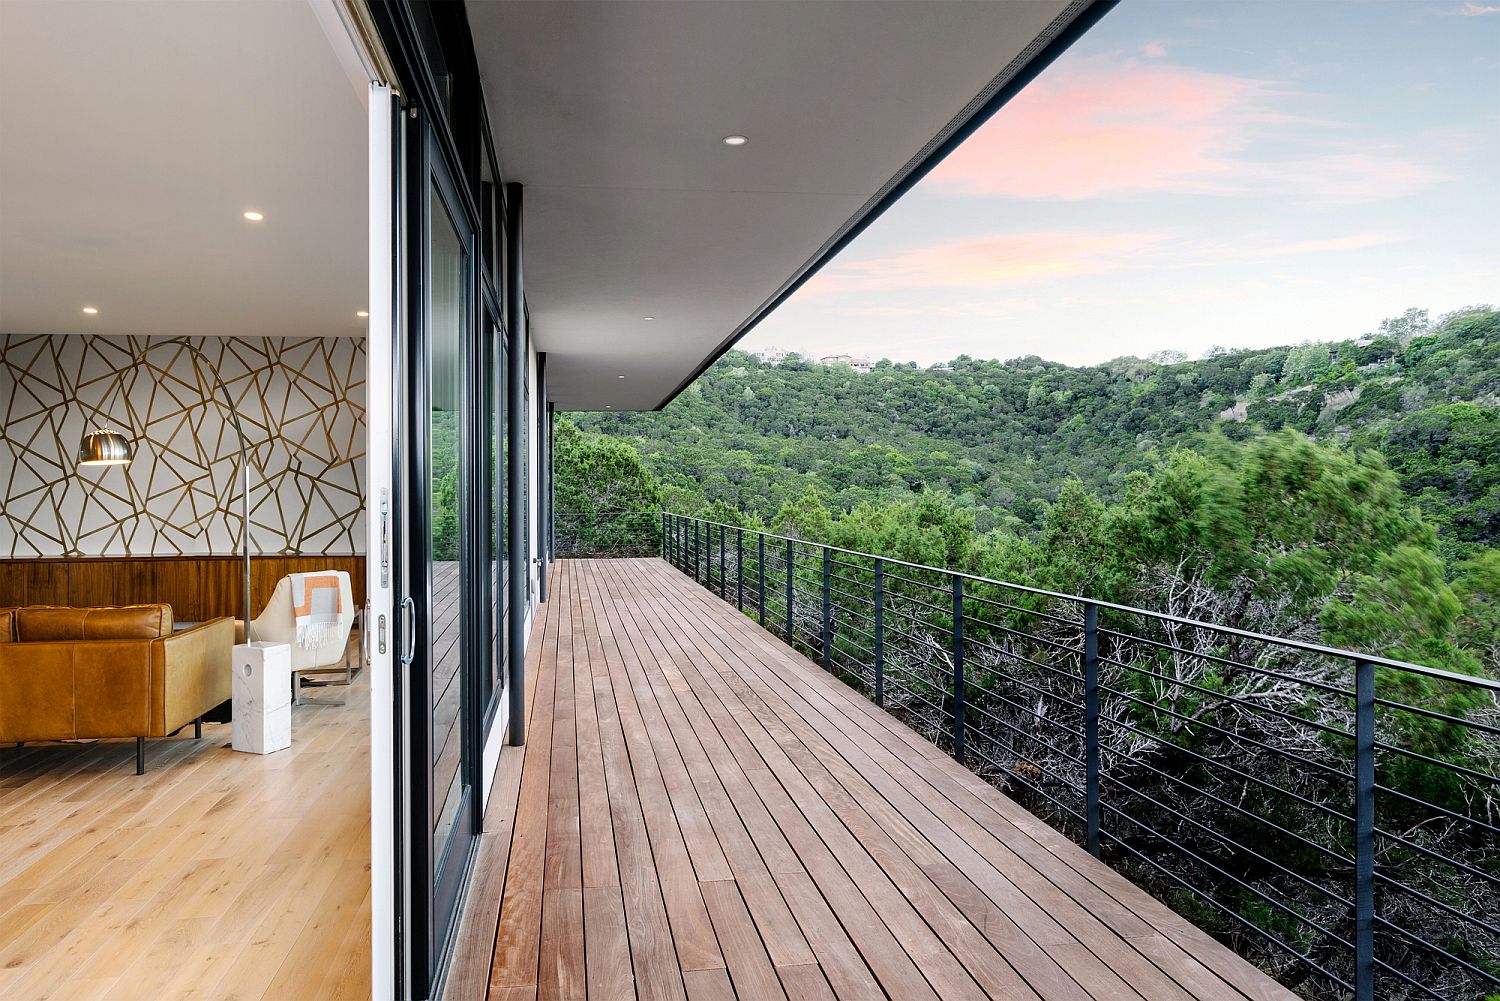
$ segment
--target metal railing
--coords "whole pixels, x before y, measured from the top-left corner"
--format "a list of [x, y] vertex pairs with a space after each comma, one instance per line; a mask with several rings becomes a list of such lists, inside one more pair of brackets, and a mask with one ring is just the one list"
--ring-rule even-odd
[[1313, 997], [1478, 998], [1500, 989], [1500, 689], [1496, 681], [1103, 601], [1038, 589], [674, 514], [660, 516], [664, 558], [916, 729], [1293, 988]]
[[581, 513], [560, 511], [555, 513], [553, 523], [555, 554], [557, 558], [608, 558], [657, 556], [661, 551], [661, 537], [662, 523], [658, 512], [614, 511]]

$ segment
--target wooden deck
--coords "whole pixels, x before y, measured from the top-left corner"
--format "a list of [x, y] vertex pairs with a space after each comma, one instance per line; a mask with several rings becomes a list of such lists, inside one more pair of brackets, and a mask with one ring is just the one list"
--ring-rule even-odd
[[349, 688], [328, 688], [320, 697], [348, 697], [347, 706], [294, 706], [292, 748], [263, 757], [229, 750], [230, 725], [205, 724], [203, 740], [193, 740], [191, 726], [176, 738], [147, 741], [147, 773], [135, 775], [134, 740], [0, 747], [0, 997], [21, 1001], [49, 999], [215, 999], [368, 999], [371, 943], [368, 671]]
[[523, 755], [503, 755], [485, 837], [496, 843], [482, 864], [467, 904], [461, 955], [485, 928], [493, 947], [487, 984], [456, 969], [445, 996], [456, 999], [611, 998], [921, 998], [1268, 999], [1293, 995], [892, 719], [660, 560], [560, 561], [532, 637], [528, 742]]

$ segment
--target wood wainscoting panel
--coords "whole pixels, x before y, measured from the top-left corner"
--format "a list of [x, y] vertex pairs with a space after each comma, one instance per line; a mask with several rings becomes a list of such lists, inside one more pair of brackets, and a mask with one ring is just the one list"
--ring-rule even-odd
[[[200, 621], [220, 616], [241, 616], [243, 598], [243, 559], [229, 556], [164, 556], [160, 557], [101, 557], [0, 559], [0, 607], [47, 604], [86, 607], [162, 602], [171, 605], [177, 621]], [[252, 610], [258, 615], [280, 579], [290, 573], [342, 569], [350, 574], [355, 608], [365, 602], [365, 556], [268, 555], [251, 557]]]

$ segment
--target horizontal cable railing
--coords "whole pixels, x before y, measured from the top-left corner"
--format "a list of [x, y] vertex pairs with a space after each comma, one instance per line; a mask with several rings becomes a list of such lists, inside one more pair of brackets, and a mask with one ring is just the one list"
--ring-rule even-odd
[[553, 517], [555, 553], [558, 558], [612, 558], [657, 556], [661, 551], [662, 522], [658, 512], [623, 511], [571, 512], [557, 511]]
[[1478, 998], [1500, 991], [1500, 685], [1489, 679], [956, 572], [674, 514], [662, 514], [658, 528], [661, 556], [1063, 830], [1296, 990], [1317, 998]]

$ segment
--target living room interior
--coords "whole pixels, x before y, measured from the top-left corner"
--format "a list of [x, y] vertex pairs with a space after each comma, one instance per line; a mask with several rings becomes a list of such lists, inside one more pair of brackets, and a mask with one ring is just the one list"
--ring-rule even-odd
[[346, 65], [316, 4], [12, 4], [0, 17], [0, 86], [13, 95], [0, 148], [0, 697], [0, 996], [29, 997], [301, 996], [368, 996], [371, 940], [369, 672], [363, 669], [366, 528], [367, 80]]

